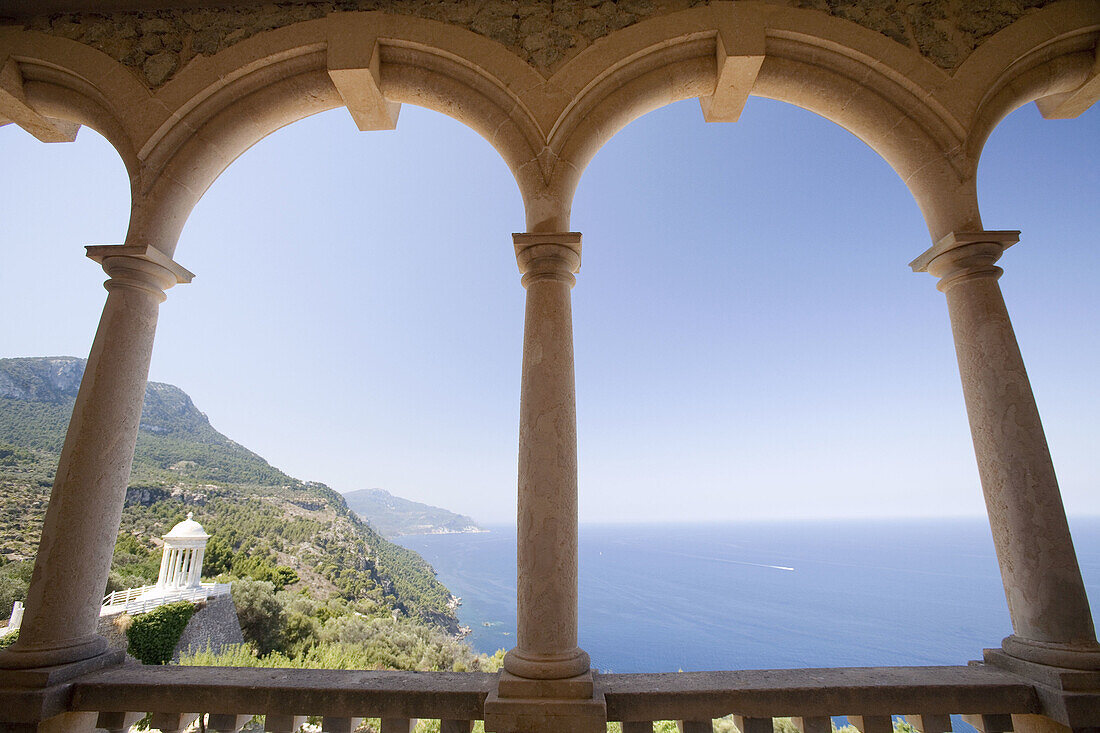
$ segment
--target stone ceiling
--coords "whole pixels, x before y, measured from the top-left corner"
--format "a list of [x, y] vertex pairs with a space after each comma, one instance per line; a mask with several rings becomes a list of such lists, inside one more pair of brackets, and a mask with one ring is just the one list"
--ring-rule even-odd
[[[708, 3], [704, 0], [338, 0], [323, 2], [279, 3], [246, 2], [233, 4], [184, 0], [91, 2], [84, 0], [10, 0], [0, 12], [8, 16], [0, 22], [63, 37], [97, 48], [128, 67], [150, 88], [158, 88], [197, 55], [212, 55], [255, 34], [340, 11], [383, 11], [421, 17], [459, 25], [502, 44], [547, 75], [585, 47], [616, 30], [645, 19]], [[812, 9], [857, 23], [916, 50], [946, 71], [953, 70], [987, 37], [1054, 0], [763, 0], [770, 4]], [[59, 12], [48, 15], [33, 14], [42, 7], [79, 12]], [[102, 13], [103, 6], [119, 9]]]

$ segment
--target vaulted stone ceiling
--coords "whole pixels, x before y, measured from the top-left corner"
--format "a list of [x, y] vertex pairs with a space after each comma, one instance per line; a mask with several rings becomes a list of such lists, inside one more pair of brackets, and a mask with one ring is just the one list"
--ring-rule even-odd
[[[497, 41], [547, 75], [577, 53], [612, 32], [645, 19], [708, 3], [703, 0], [477, 0], [348, 0], [286, 4], [246, 2], [224, 7], [225, 2], [193, 0], [154, 3], [122, 0], [95, 4], [84, 0], [12, 0], [3, 12], [9, 16], [0, 22], [67, 38], [96, 48], [129, 67], [149, 88], [158, 88], [197, 55], [212, 55], [257, 33], [343, 11], [380, 11], [421, 17], [461, 26]], [[982, 41], [1024, 15], [1049, 4], [1054, 0], [764, 0], [764, 4], [812, 9], [865, 26], [915, 50], [945, 70], [955, 69]], [[64, 12], [35, 14], [43, 8]]]

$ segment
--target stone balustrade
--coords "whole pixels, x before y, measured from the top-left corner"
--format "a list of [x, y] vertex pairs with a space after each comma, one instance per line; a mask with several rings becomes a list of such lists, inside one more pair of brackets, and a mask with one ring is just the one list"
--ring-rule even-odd
[[910, 667], [761, 670], [656, 674], [609, 674], [596, 677], [607, 702], [608, 720], [623, 721], [623, 733], [652, 731], [653, 720], [681, 720], [684, 733], [711, 731], [713, 719], [734, 715], [741, 733], [771, 733], [773, 717], [790, 717], [803, 733], [830, 733], [832, 717], [845, 716], [861, 733], [892, 733], [892, 717], [904, 715], [908, 722], [923, 733], [944, 733], [951, 730], [950, 715], [961, 715], [983, 733], [1005, 733], [1013, 729], [1011, 716], [1034, 713], [1040, 708], [1036, 692], [1026, 681], [993, 667], [978, 665], [963, 667]]
[[[43, 705], [61, 711], [98, 713], [96, 728], [121, 733], [146, 713], [152, 713], [151, 726], [167, 733], [184, 730], [205, 713], [205, 728], [220, 733], [235, 733], [255, 715], [264, 716], [264, 729], [273, 733], [292, 733], [310, 716], [320, 719], [324, 733], [351, 733], [363, 718], [381, 719], [382, 733], [408, 733], [419, 719], [440, 719], [442, 733], [469, 733], [474, 721], [483, 719], [485, 700], [497, 686], [496, 673], [408, 672], [234, 668], [122, 665], [77, 677], [51, 700], [34, 700], [30, 690], [22, 700], [0, 690], [0, 704], [17, 713], [23, 707], [29, 718]], [[621, 721], [623, 733], [651, 732], [655, 720], [678, 720], [685, 733], [711, 731], [713, 719], [733, 714], [742, 733], [771, 733], [773, 717], [792, 717], [803, 733], [829, 733], [831, 717], [844, 716], [863, 733], [892, 733], [892, 716], [902, 715], [922, 733], [943, 733], [952, 729], [950, 715], [961, 715], [983, 733], [1005, 733], [1013, 730], [1013, 716], [1039, 713], [1043, 707], [1033, 683], [992, 665], [975, 664], [964, 667], [909, 667], [764, 670], [654, 674], [594, 674], [596, 695], [605, 698], [608, 721]]]

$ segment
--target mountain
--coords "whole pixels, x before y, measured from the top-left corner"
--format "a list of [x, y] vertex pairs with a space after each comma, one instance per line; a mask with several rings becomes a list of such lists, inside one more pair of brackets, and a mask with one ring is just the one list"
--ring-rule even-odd
[[384, 490], [375, 488], [352, 491], [342, 494], [348, 506], [382, 535], [389, 538], [405, 535], [484, 532], [469, 516], [456, 514], [445, 509], [397, 497]]
[[[171, 384], [148, 383], [120, 534], [120, 545], [133, 564], [120, 566], [118, 549], [112, 582], [140, 584], [141, 577], [132, 573], [154, 571], [156, 540], [191, 511], [211, 536], [205, 572], [219, 569], [240, 576], [294, 583], [321, 599], [334, 596], [375, 602], [378, 607], [456, 632], [458, 627], [449, 592], [436, 578], [432, 567], [416, 553], [389, 542], [350, 509], [342, 496], [323, 484], [298, 480], [270, 465], [266, 460], [215, 430], [186, 393]], [[0, 565], [33, 558], [63, 441], [86, 360], [69, 357], [0, 359]]]

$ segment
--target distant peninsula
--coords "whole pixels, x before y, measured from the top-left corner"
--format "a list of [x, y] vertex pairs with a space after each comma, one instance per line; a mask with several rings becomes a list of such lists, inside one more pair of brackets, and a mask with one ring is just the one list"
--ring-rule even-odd
[[384, 490], [375, 488], [352, 491], [343, 494], [348, 507], [366, 521], [378, 532], [386, 538], [408, 535], [467, 533], [486, 532], [470, 517], [454, 513], [448, 510], [395, 496]]

